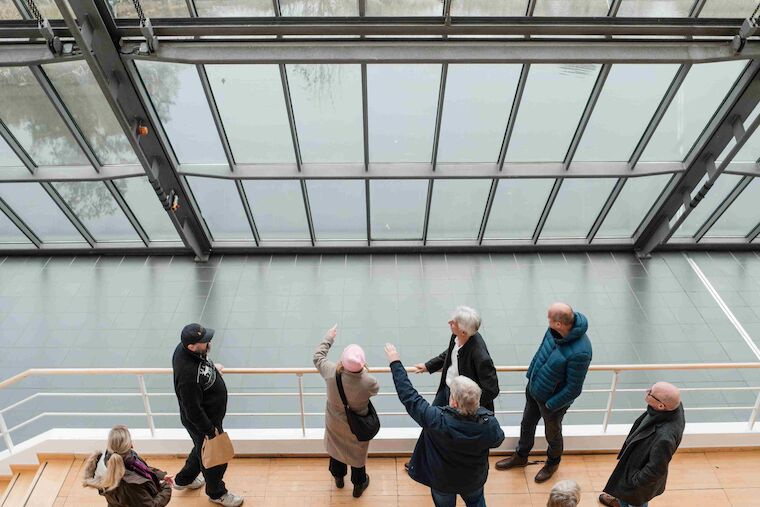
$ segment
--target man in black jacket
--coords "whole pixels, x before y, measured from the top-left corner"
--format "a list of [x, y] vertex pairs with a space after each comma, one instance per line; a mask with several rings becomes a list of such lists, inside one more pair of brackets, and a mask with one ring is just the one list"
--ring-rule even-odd
[[473, 381], [463, 376], [456, 376], [450, 384], [451, 395], [446, 406], [432, 406], [414, 389], [402, 364], [396, 348], [390, 344], [386, 344], [385, 351], [389, 361], [396, 390], [400, 400], [411, 417], [421, 426], [422, 430], [409, 463], [408, 473], [412, 479], [431, 488], [431, 493], [436, 507], [455, 507], [456, 495], [460, 495], [468, 507], [486, 507], [483, 488], [487, 479], [489, 466], [488, 459], [490, 449], [498, 447], [504, 441], [504, 434], [497, 420], [492, 412], [480, 406], [481, 390]]
[[227, 466], [226, 464], [207, 469], [202, 466], [201, 451], [205, 438], [213, 439], [222, 430], [222, 424], [226, 413], [227, 399], [227, 389], [221, 373], [223, 367], [215, 365], [208, 356], [211, 348], [210, 342], [215, 331], [194, 323], [184, 327], [181, 334], [181, 342], [174, 351], [172, 362], [175, 393], [178, 399], [181, 423], [189, 433], [194, 445], [183, 468], [175, 477], [175, 490], [198, 489], [205, 483], [205, 491], [211, 501], [226, 507], [237, 507], [243, 504], [243, 498], [227, 492], [223, 479]]
[[598, 500], [603, 504], [612, 507], [646, 507], [651, 499], [663, 493], [665, 489], [669, 462], [680, 444], [685, 426], [684, 410], [680, 400], [679, 390], [671, 384], [664, 382], [657, 382], [646, 392], [645, 400], [648, 406], [646, 412], [636, 420], [618, 455], [618, 462]]

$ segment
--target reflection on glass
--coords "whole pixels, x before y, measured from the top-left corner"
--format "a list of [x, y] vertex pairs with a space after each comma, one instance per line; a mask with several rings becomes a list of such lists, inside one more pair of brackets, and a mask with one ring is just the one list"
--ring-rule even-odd
[[[151, 0], [141, 2], [142, 9], [147, 17], [191, 17], [185, 0]], [[115, 18], [137, 18], [137, 13], [132, 0], [108, 0], [110, 7]]]
[[29, 240], [13, 223], [5, 214], [0, 212], [0, 243], [5, 244], [30, 244]]
[[731, 205], [708, 231], [705, 236], [712, 237], [743, 237], [748, 235], [760, 222], [760, 207], [758, 203], [760, 200], [760, 178], [754, 178]]
[[293, 180], [246, 180], [242, 183], [252, 212], [259, 236], [262, 241], [271, 240], [309, 240], [310, 237], [300, 182]]
[[253, 237], [240, 196], [234, 181], [226, 179], [195, 177], [188, 176], [187, 179], [202, 215], [214, 240], [219, 241], [232, 241], [236, 240], [253, 241]]
[[527, 81], [507, 154], [507, 161], [516, 162], [541, 162], [562, 161], [564, 158], [597, 77], [600, 66], [595, 64], [563, 64], [559, 65], [531, 65]]
[[23, 167], [23, 163], [19, 159], [10, 147], [4, 140], [5, 139], [0, 138], [0, 167]]
[[227, 162], [196, 68], [192, 65], [161, 62], [144, 61], [140, 60], [135, 62], [145, 85], [180, 164], [226, 164]]
[[317, 240], [366, 240], [366, 211], [365, 186], [363, 181], [357, 180], [308, 180], [307, 188], [314, 229]]
[[627, 180], [595, 237], [596, 238], [628, 238], [632, 237], [637, 228], [656, 200], [672, 176], [666, 174], [654, 176], [631, 178]]
[[17, 20], [22, 18], [17, 8], [13, 4], [12, 0], [0, 0], [0, 20], [7, 20], [12, 19]]
[[458, 179], [448, 180], [439, 179], [434, 182], [428, 229], [428, 240], [458, 240], [477, 239], [491, 185], [491, 179]]
[[146, 177], [134, 177], [114, 180], [115, 185], [147, 235], [150, 241], [181, 241], [179, 236], [167, 213], [164, 209]]
[[138, 161], [126, 137], [112, 112], [87, 64], [84, 60], [43, 65], [45, 72], [98, 158], [102, 164], [137, 164]]
[[497, 162], [522, 65], [497, 65], [467, 64], [465, 65], [449, 65], [445, 93], [439, 147], [438, 160], [442, 162]]
[[282, 16], [301, 16], [305, 17], [314, 16], [359, 16], [358, 3], [356, 0], [280, 0], [280, 8]]
[[428, 186], [428, 180], [372, 180], [370, 184], [371, 228], [372, 239], [405, 240], [421, 240], [423, 235], [424, 218]]
[[44, 166], [89, 165], [89, 163], [29, 69], [25, 67], [0, 67], [0, 118], [36, 164]]
[[702, 10], [698, 16], [702, 18], [746, 18], [751, 16], [758, 3], [754, 0], [707, 0]]
[[432, 64], [412, 65], [383, 65], [367, 65], [370, 159], [376, 162], [426, 162], [431, 160], [431, 156], [441, 70], [441, 66]]
[[237, 163], [272, 163], [295, 162], [295, 158], [279, 69], [278, 65], [207, 65], [206, 69], [209, 79], [233, 154]]
[[270, 17], [275, 15], [272, 0], [195, 0], [195, 5], [198, 16], [203, 17]]
[[617, 180], [613, 178], [566, 178], [563, 182], [552, 207], [541, 234], [541, 239], [562, 238], [585, 238], [593, 225]]
[[[676, 231], [673, 236], [676, 237], [692, 237], [705, 222], [741, 179], [741, 176], [733, 175], [724, 173], [719, 176], [704, 198], [691, 212], [684, 222]], [[706, 180], [706, 177], [695, 187], [700, 189]]]
[[620, 64], [612, 67], [574, 157], [575, 161], [624, 161], [628, 160], [678, 69], [679, 65], [633, 65]]
[[544, 179], [503, 179], [499, 181], [490, 214], [485, 235], [485, 239], [531, 239], [554, 183], [554, 179]]
[[97, 242], [131, 241], [139, 242], [140, 238], [126, 217], [113, 196], [103, 182], [97, 181], [87, 181], [83, 182], [62, 182], [52, 183], [55, 189], [75, 215], [83, 224]]
[[[756, 162], [760, 157], [760, 129], [757, 129], [745, 143], [743, 147], [739, 151], [730, 162]], [[723, 156], [718, 156], [718, 162], [722, 161]], [[748, 126], [750, 122], [745, 121], [744, 125]], [[723, 152], [727, 154], [727, 151]]]
[[681, 161], [686, 157], [694, 142], [721, 103], [738, 76], [747, 64], [744, 60], [693, 65], [641, 157], [641, 161]]
[[589, 17], [599, 17], [606, 16], [609, 10], [609, 6], [607, 0], [537, 0], [534, 16], [557, 17], [566, 16]]
[[451, 7], [451, 16], [524, 16], [527, 9], [527, 0], [453, 0]]
[[694, 2], [693, 0], [623, 0], [616, 17], [688, 17]]
[[361, 69], [359, 65], [287, 65], [287, 72], [302, 158], [304, 162], [363, 162], [363, 128], [361, 86]]
[[440, 0], [366, 0], [366, 16], [443, 16], [443, 2]]
[[0, 185], [0, 196], [6, 203], [32, 231], [44, 243], [68, 242], [84, 243], [86, 242], [43, 188], [38, 183], [5, 183]]

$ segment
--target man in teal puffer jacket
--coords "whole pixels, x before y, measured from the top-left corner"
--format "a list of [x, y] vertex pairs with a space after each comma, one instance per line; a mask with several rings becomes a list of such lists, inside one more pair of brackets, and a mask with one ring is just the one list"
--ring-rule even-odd
[[582, 392], [583, 385], [592, 357], [592, 346], [587, 334], [588, 322], [584, 315], [573, 311], [569, 305], [562, 303], [554, 303], [548, 310], [549, 327], [537, 352], [532, 360], [527, 373], [526, 402], [522, 419], [520, 437], [516, 451], [511, 457], [499, 461], [496, 465], [497, 470], [506, 470], [516, 467], [525, 467], [528, 463], [528, 456], [534, 444], [535, 432], [539, 420], [543, 418], [548, 446], [546, 463], [534, 478], [536, 482], [541, 483], [551, 478], [558, 468], [563, 450], [562, 419], [572, 403]]

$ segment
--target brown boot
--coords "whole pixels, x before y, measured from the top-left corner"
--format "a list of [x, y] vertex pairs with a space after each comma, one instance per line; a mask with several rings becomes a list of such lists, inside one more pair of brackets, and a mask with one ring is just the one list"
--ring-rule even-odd
[[508, 470], [517, 467], [525, 467], [528, 463], [528, 458], [521, 456], [515, 452], [508, 458], [503, 459], [496, 462], [495, 467], [498, 470]]
[[611, 507], [621, 507], [619, 501], [614, 497], [606, 493], [601, 493], [599, 496], [599, 502], [606, 506]]
[[546, 463], [539, 471], [536, 475], [534, 479], [536, 483], [542, 483], [550, 479], [559, 467], [559, 463], [555, 464], [550, 464]]

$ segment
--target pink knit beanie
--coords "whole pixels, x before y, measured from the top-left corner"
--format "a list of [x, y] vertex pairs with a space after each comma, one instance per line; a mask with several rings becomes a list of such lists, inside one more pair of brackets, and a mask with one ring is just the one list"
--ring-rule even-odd
[[358, 345], [354, 344], [350, 344], [343, 350], [340, 360], [345, 370], [356, 373], [361, 372], [366, 363], [365, 354], [362, 348]]

